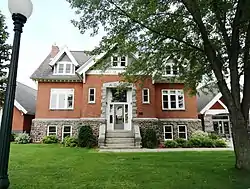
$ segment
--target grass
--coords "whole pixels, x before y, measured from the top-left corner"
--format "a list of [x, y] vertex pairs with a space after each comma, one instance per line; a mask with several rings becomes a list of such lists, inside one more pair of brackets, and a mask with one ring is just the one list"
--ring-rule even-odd
[[9, 174], [11, 182], [11, 189], [93, 189], [187, 189], [246, 189], [250, 188], [250, 174], [238, 171], [233, 168], [234, 160], [233, 152], [228, 151], [220, 152], [179, 152], [157, 153], [99, 153], [94, 150], [90, 150], [75, 148], [65, 148], [55, 145], [39, 145], [35, 144], [27, 145], [20, 145], [12, 144], [11, 149], [10, 169]]

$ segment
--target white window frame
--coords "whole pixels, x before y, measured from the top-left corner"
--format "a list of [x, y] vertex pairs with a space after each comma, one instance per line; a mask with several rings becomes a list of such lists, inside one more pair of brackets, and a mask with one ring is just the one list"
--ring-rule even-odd
[[[143, 88], [142, 91], [142, 103], [145, 104], [150, 104], [150, 93], [149, 88]], [[148, 101], [144, 101], [144, 91], [147, 91]]]
[[[51, 88], [50, 95], [50, 110], [73, 110], [74, 108], [74, 89], [72, 88]], [[66, 100], [65, 99], [64, 106], [63, 108], [59, 108], [59, 94], [64, 94], [65, 96], [70, 95], [72, 95], [72, 107], [67, 107], [67, 105], [68, 101]], [[52, 95], [55, 94], [57, 95], [56, 102], [56, 108], [52, 107]]]
[[[54, 65], [54, 70], [53, 74], [56, 75], [75, 75], [75, 66], [72, 62], [64, 61], [59, 61], [58, 63]], [[71, 68], [70, 73], [66, 73], [66, 65], [69, 64], [71, 65]], [[63, 73], [59, 73], [59, 64], [63, 65]]]
[[[164, 134], [164, 138], [165, 142], [167, 140], [173, 140], [173, 125], [165, 125], [163, 126]], [[166, 139], [165, 137], [165, 133], [170, 133], [170, 132], [166, 132], [165, 127], [171, 127], [171, 133], [172, 138], [170, 139]]]
[[[62, 130], [62, 142], [64, 139], [64, 135], [65, 133], [69, 133], [71, 138], [72, 136], [72, 125], [63, 125]], [[70, 127], [70, 132], [64, 132], [64, 128], [66, 127]]]
[[[185, 97], [184, 90], [180, 89], [162, 89], [162, 110], [185, 110]], [[169, 91], [175, 91], [176, 101], [176, 108], [172, 108], [171, 105], [171, 96], [170, 98], [171, 92]], [[180, 109], [179, 104], [178, 97], [179, 93], [182, 93], [183, 97], [183, 107], [181, 108]], [[169, 96], [168, 97], [168, 108], [164, 108], [163, 97], [165, 95]], [[167, 92], [167, 94], [164, 94], [164, 92]]]
[[[55, 127], [56, 129], [55, 136], [57, 136], [57, 132], [58, 134], [57, 129], [58, 129], [56, 125], [48, 125], [47, 128], [47, 136], [52, 136], [48, 134], [50, 133], [49, 130], [50, 127]], [[54, 133], [54, 132], [53, 131], [53, 133]]]
[[[96, 88], [89, 88], [88, 93], [88, 103], [90, 104], [94, 104], [96, 101]], [[94, 99], [92, 102], [90, 99], [90, 90], [94, 90]]]
[[[173, 67], [177, 65], [174, 63], [166, 63], [164, 67], [163, 66], [163, 71], [162, 76], [171, 76], [172, 77], [180, 75], [179, 74], [179, 70], [177, 66], [177, 74], [174, 74], [174, 70]], [[166, 71], [166, 67], [169, 66], [170, 66], [170, 74], [167, 74]]]
[[187, 126], [185, 125], [178, 125], [178, 138], [180, 138], [179, 134], [182, 133], [184, 133], [184, 132], [180, 132], [179, 129], [181, 127], [185, 127], [185, 134], [185, 138], [183, 139], [187, 140]]
[[[119, 56], [115, 55], [111, 57], [111, 67], [114, 68], [125, 68], [128, 64], [128, 56]], [[125, 57], [126, 58], [125, 65], [126, 66], [121, 66], [121, 57]], [[117, 57], [118, 61], [117, 62], [117, 66], [113, 66], [113, 57]]]

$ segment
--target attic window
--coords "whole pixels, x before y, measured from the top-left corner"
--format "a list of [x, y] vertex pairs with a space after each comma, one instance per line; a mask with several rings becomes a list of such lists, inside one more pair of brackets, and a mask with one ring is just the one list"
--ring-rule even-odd
[[163, 69], [163, 74], [161, 75], [166, 76], [174, 76], [178, 75], [179, 71], [177, 66], [173, 63], [167, 63], [165, 67]]
[[125, 56], [120, 56], [122, 57], [117, 56], [113, 56], [111, 59], [111, 63], [112, 67], [122, 67], [122, 68], [127, 66], [127, 57]]
[[58, 62], [54, 67], [54, 75], [74, 75], [75, 73], [75, 68], [74, 64], [73, 64], [70, 62]]

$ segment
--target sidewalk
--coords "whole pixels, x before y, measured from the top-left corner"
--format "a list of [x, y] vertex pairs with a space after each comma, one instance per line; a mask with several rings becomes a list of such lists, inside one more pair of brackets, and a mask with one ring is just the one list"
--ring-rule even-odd
[[142, 148], [140, 149], [100, 149], [99, 152], [170, 152], [187, 151], [233, 151], [233, 148], [170, 148], [164, 148], [152, 149], [148, 149]]

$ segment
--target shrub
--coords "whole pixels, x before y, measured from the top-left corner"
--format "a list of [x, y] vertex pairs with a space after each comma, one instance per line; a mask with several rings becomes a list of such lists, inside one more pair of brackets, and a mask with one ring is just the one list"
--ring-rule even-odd
[[177, 148], [178, 147], [178, 143], [176, 141], [172, 140], [168, 140], [166, 141], [165, 142], [165, 147], [168, 148]]
[[226, 142], [222, 139], [218, 139], [214, 140], [214, 143], [215, 147], [223, 147], [223, 148], [227, 147], [227, 146]]
[[58, 139], [57, 136], [53, 135], [49, 135], [51, 136], [45, 136], [42, 140], [43, 143], [46, 144], [51, 144], [58, 143]]
[[15, 143], [20, 144], [25, 144], [30, 143], [31, 138], [30, 137], [27, 133], [23, 132], [25, 133], [16, 134], [18, 135], [15, 137]]
[[220, 138], [222, 137], [214, 133], [211, 133], [207, 136], [210, 136], [208, 137], [214, 140], [222, 139]]
[[91, 148], [96, 146], [96, 139], [93, 134], [92, 129], [90, 126], [81, 126], [79, 130], [78, 139], [78, 146], [80, 147], [84, 147]]
[[77, 138], [73, 137], [65, 137], [63, 143], [65, 147], [77, 147], [78, 146], [78, 142]]
[[210, 148], [215, 147], [215, 143], [213, 139], [209, 138], [203, 138], [205, 139], [201, 140], [201, 146], [199, 147], [206, 147]]
[[158, 144], [157, 135], [156, 137], [156, 132], [155, 130], [150, 128], [151, 129], [146, 129], [143, 134], [142, 137], [143, 137], [142, 142], [143, 140], [143, 147], [148, 148], [156, 148]]
[[196, 130], [198, 131], [193, 132], [190, 138], [201, 138], [208, 137], [208, 133], [200, 130]]
[[158, 148], [165, 148], [165, 144], [162, 144], [162, 143], [158, 145]]
[[202, 145], [202, 140], [200, 138], [196, 137], [194, 138], [190, 138], [187, 143], [187, 146], [190, 147], [201, 147]]
[[179, 148], [180, 147], [187, 147], [187, 140], [180, 138], [179, 138], [175, 140], [177, 143]]

